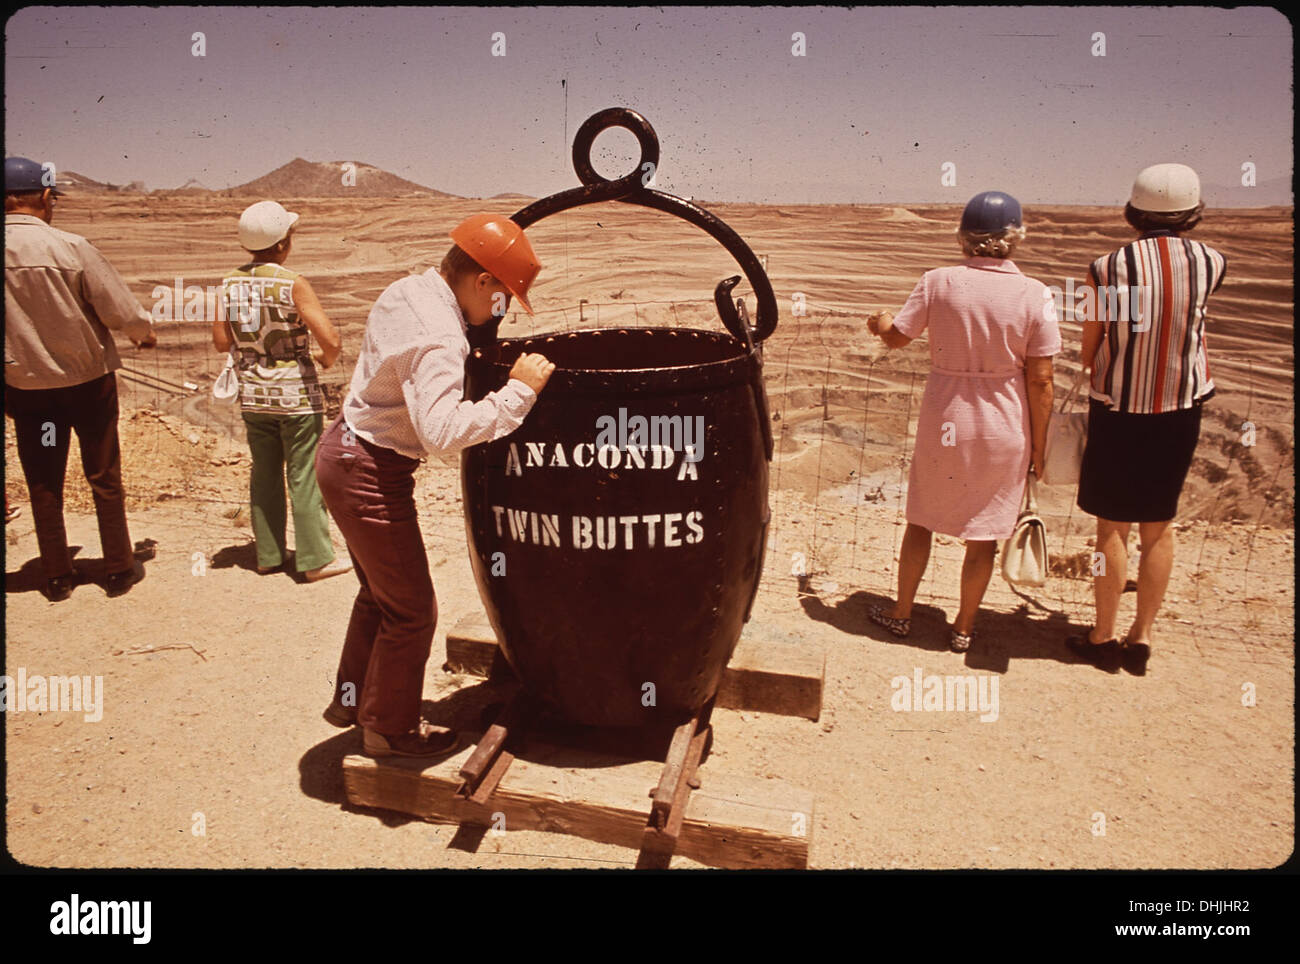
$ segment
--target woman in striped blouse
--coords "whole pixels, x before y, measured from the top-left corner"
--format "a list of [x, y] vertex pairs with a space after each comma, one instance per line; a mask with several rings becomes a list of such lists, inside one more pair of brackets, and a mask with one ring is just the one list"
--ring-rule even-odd
[[[1104, 568], [1094, 581], [1096, 624], [1086, 633], [1066, 639], [1068, 647], [1112, 674], [1122, 666], [1135, 675], [1144, 675], [1150, 652], [1152, 628], [1172, 571], [1174, 540], [1171, 524], [1199, 436], [1202, 403], [1214, 394], [1205, 347], [1206, 302], [1225, 277], [1225, 256], [1202, 243], [1179, 236], [1199, 224], [1203, 206], [1196, 172], [1182, 164], [1157, 164], [1138, 173], [1124, 217], [1141, 237], [1091, 264], [1083, 305], [1082, 363], [1091, 372], [1089, 425], [1078, 494], [1078, 507], [1097, 517], [1096, 550], [1104, 555]], [[1141, 551], [1135, 618], [1122, 642], [1115, 637], [1117, 611], [1127, 572], [1127, 539], [1133, 523], [1138, 525]]]

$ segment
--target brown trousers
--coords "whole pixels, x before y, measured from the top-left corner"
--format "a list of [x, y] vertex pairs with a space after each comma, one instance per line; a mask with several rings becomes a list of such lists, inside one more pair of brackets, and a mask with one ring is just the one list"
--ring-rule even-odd
[[416, 728], [419, 721], [425, 667], [430, 654], [438, 610], [414, 500], [414, 470], [421, 463], [354, 436], [340, 416], [322, 435], [316, 455], [317, 481], [327, 508], [345, 539], [360, 586], [350, 618], [336, 680], [336, 698], [345, 705], [356, 704], [359, 724], [386, 735], [400, 735]]
[[103, 555], [108, 575], [132, 570], [134, 563], [126, 516], [117, 427], [119, 409], [115, 374], [111, 372], [91, 381], [66, 388], [34, 390], [5, 387], [5, 411], [14, 418], [19, 459], [26, 479], [42, 565], [47, 579], [73, 573], [63, 514], [64, 486], [71, 432], [77, 433], [83, 471], [93, 493]]

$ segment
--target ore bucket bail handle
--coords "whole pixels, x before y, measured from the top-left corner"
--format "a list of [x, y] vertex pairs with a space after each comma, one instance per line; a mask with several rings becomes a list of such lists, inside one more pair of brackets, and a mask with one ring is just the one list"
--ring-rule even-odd
[[[645, 186], [659, 165], [660, 145], [654, 129], [641, 114], [628, 108], [610, 107], [590, 116], [576, 132], [572, 150], [573, 167], [583, 185], [533, 202], [510, 216], [512, 220], [525, 229], [546, 217], [582, 205], [611, 201], [639, 205], [669, 213], [701, 228], [723, 246], [739, 264], [755, 296], [757, 319], [751, 327], [743, 299], [732, 300], [731, 292], [742, 278], [738, 275], [720, 280], [714, 291], [715, 304], [725, 327], [747, 350], [753, 361], [752, 387], [768, 462], [773, 458], [774, 443], [762, 378], [761, 345], [776, 329], [778, 314], [776, 298], [765, 270], [746, 242], [720, 218], [690, 201]], [[636, 168], [624, 177], [612, 180], [603, 177], [594, 170], [590, 155], [596, 137], [611, 127], [621, 127], [636, 135], [642, 153]], [[484, 327], [483, 340], [488, 345], [495, 343], [501, 318]]]
[[[717, 351], [708, 351], [706, 362], [692, 352], [682, 356], [672, 353], [639, 370], [630, 382], [671, 393], [682, 379], [692, 378], [691, 390], [725, 389], [726, 414], [746, 471], [738, 475], [739, 462], [717, 477], [724, 489], [716, 497], [737, 509], [744, 533], [709, 549], [727, 575], [720, 589], [691, 600], [699, 637], [685, 646], [648, 646], [619, 639], [591, 654], [572, 643], [585, 637], [581, 625], [587, 614], [561, 613], [561, 641], [548, 631], [518, 626], [521, 599], [544, 608], [550, 601], [533, 597], [534, 582], [518, 583], [526, 588], [501, 594], [486, 578], [486, 555], [478, 533], [492, 543], [491, 525], [483, 521], [481, 499], [491, 487], [484, 470], [486, 456], [467, 450], [461, 461], [467, 524], [478, 587], [506, 657], [522, 681], [573, 719], [593, 725], [640, 725], [646, 722], [640, 699], [616, 706], [603, 694], [630, 681], [640, 697], [640, 680], [661, 678], [660, 696], [665, 705], [696, 708], [710, 685], [715, 689], [753, 604], [761, 574], [770, 511], [767, 502], [768, 465], [774, 455], [763, 381], [761, 343], [775, 330], [778, 309], [769, 279], [748, 245], [720, 219], [688, 201], [645, 187], [659, 160], [659, 144], [653, 129], [638, 113], [614, 107], [589, 117], [574, 137], [573, 163], [582, 185], [529, 204], [511, 217], [523, 229], [552, 214], [586, 204], [617, 200], [670, 213], [701, 228], [726, 248], [744, 269], [757, 298], [757, 324], [751, 326], [743, 302], [730, 297], [741, 276], [728, 277], [716, 286], [714, 301], [728, 334], [705, 333], [717, 347], [733, 346], [724, 362], [715, 363]], [[614, 125], [630, 130], [642, 145], [638, 168], [616, 181], [600, 178], [591, 165], [590, 152], [597, 135]], [[497, 384], [503, 373], [496, 345], [498, 319], [470, 330], [481, 337], [472, 356], [489, 367], [471, 364], [466, 374]], [[573, 366], [576, 378], [615, 392], [623, 382], [602, 366], [598, 353]], [[593, 586], [618, 589], [604, 565], [592, 571]], [[603, 695], [597, 700], [573, 680], [601, 682]], [[675, 640], [666, 620], [649, 619], [653, 632]], [[563, 394], [554, 411], [569, 416]], [[554, 413], [540, 406], [533, 413], [544, 420]], [[751, 418], [758, 420], [758, 434], [744, 424]], [[744, 397], [752, 393], [752, 409]]]

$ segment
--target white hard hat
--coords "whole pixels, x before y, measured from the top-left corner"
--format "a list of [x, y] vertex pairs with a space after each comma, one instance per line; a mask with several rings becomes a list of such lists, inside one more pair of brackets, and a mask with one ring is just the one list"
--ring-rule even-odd
[[1201, 199], [1199, 179], [1195, 171], [1186, 165], [1175, 163], [1162, 163], [1147, 167], [1138, 174], [1133, 186], [1129, 203], [1135, 209], [1155, 213], [1177, 212], [1196, 208]]
[[299, 219], [299, 215], [288, 211], [279, 203], [272, 201], [260, 201], [245, 209], [239, 220], [238, 233], [240, 245], [248, 251], [260, 251], [271, 247], [287, 236]]

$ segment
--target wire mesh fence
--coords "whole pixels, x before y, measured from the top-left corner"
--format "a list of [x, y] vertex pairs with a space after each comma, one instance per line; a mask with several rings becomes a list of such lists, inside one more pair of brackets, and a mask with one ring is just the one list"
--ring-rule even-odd
[[[811, 303], [784, 318], [763, 352], [775, 451], [770, 473], [772, 511], [764, 573], [764, 591], [817, 594], [824, 598], [857, 591], [892, 600], [906, 518], [908, 472], [929, 363], [924, 341], [890, 352], [867, 333], [862, 313]], [[1278, 590], [1278, 551], [1293, 565], [1294, 497], [1293, 415], [1289, 406], [1256, 398], [1250, 358], [1221, 358], [1247, 377], [1207, 407], [1198, 451], [1179, 513], [1175, 573], [1160, 617], [1182, 623], [1195, 635], [1214, 634], [1230, 638], [1292, 638], [1294, 589]], [[169, 467], [166, 484], [145, 494], [155, 501], [182, 501], [195, 509], [190, 522], [196, 531], [227, 524], [247, 501], [247, 486], [213, 486], [213, 466], [248, 466], [238, 405], [216, 402], [209, 391], [225, 360], [212, 349], [207, 323], [159, 322], [157, 350], [138, 354], [118, 373], [131, 389], [123, 394], [123, 419], [143, 422], [137, 453]], [[1036, 616], [1053, 614], [1086, 626], [1092, 613], [1095, 520], [1076, 507], [1073, 486], [1039, 486], [1039, 509], [1047, 528], [1051, 574], [1045, 587], [1011, 587], [995, 574], [984, 607]], [[508, 314], [498, 334], [503, 338], [588, 328], [663, 326], [718, 329], [713, 300], [641, 301], [618, 299]], [[964, 548], [961, 540], [938, 535], [916, 603], [955, 613]], [[450, 546], [464, 537], [458, 505], [455, 512], [427, 513], [423, 522], [431, 539]], [[321, 374], [330, 418], [340, 409], [351, 372], [345, 368]], [[1058, 400], [1078, 370], [1077, 351], [1065, 351], [1055, 362]], [[1130, 540], [1130, 577], [1135, 577], [1140, 549], [1135, 531]]]

